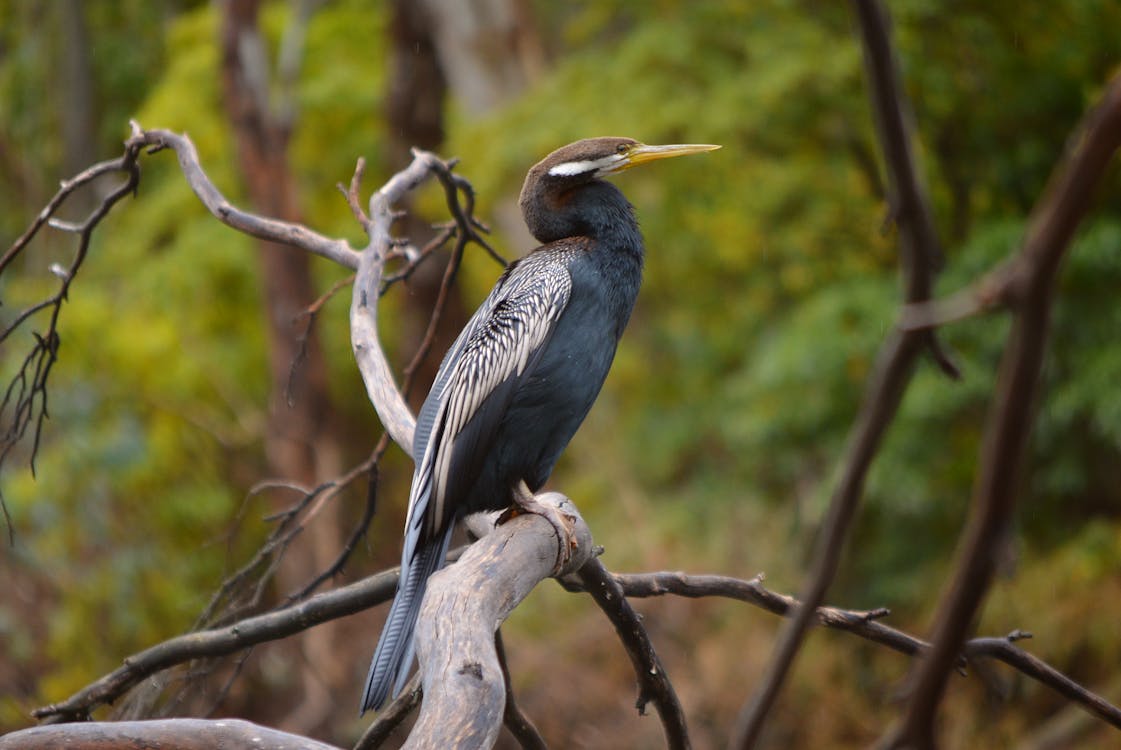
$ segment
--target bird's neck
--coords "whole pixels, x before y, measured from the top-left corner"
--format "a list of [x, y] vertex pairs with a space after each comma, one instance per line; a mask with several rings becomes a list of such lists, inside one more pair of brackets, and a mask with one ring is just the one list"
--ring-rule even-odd
[[537, 194], [523, 197], [522, 205], [524, 217], [531, 232], [540, 242], [547, 243], [570, 237], [586, 236], [596, 240], [596, 247], [611, 253], [631, 256], [641, 264], [643, 253], [643, 243], [633, 208], [618, 188], [607, 182], [596, 180], [578, 186], [558, 195]]

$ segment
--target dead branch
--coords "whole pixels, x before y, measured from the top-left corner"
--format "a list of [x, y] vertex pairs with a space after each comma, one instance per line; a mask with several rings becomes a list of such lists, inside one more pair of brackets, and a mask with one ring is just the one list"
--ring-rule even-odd
[[226, 627], [189, 633], [171, 639], [125, 658], [122, 666], [79, 691], [65, 701], [36, 709], [32, 716], [47, 723], [88, 720], [91, 711], [98, 706], [111, 703], [146, 678], [164, 669], [196, 659], [228, 655], [257, 644], [286, 637], [320, 623], [358, 612], [389, 600], [395, 592], [398, 570], [393, 568], [345, 587], [313, 597], [296, 605], [242, 620]]
[[597, 558], [592, 558], [579, 570], [578, 575], [582, 585], [612, 623], [634, 668], [639, 689], [636, 707], [642, 715], [648, 702], [653, 701], [661, 719], [668, 746], [674, 750], [691, 747], [684, 713], [675, 691], [640, 619], [628, 602], [620, 586]]
[[970, 517], [953, 580], [938, 610], [931, 653], [921, 664], [903, 723], [887, 744], [892, 747], [934, 747], [935, 717], [945, 689], [950, 670], [988, 589], [1008, 532], [1017, 496], [1017, 480], [1031, 429], [1058, 267], [1089, 204], [1091, 194], [1100, 181], [1115, 151], [1121, 146], [1121, 74], [1110, 81], [1098, 106], [1084, 118], [1071, 153], [1060, 163], [1031, 218], [1027, 237], [1019, 257], [1007, 267], [1008, 298], [1013, 306], [1013, 323], [998, 375], [996, 397], [987, 420]]
[[[888, 334], [867, 383], [860, 412], [849, 433], [842, 475], [833, 493], [826, 519], [815, 547], [808, 582], [800, 599], [806, 604], [783, 629], [762, 682], [738, 716], [731, 745], [746, 749], [754, 746], [803, 641], [806, 632], [833, 579], [848, 532], [862, 496], [864, 480], [888, 426], [892, 423], [921, 351], [928, 350], [945, 373], [957, 377], [957, 370], [929, 331], [905, 331], [897, 329]], [[899, 69], [890, 40], [886, 13], [877, 0], [853, 0], [864, 48], [866, 74], [881, 148], [885, 156], [891, 190], [889, 199], [899, 229], [905, 303], [915, 303], [929, 298], [941, 251], [927, 196], [912, 149], [914, 137], [909, 104], [901, 85]]]
[[454, 747], [489, 747], [494, 744], [502, 725], [506, 704], [504, 675], [495, 648], [495, 631], [510, 613], [539, 582], [551, 576], [562, 575], [581, 567], [593, 554], [591, 532], [570, 500], [556, 493], [546, 493], [536, 498], [571, 521], [570, 532], [563, 535], [548, 519], [536, 514], [522, 514], [503, 524], [468, 548], [457, 564], [432, 574], [418, 619], [415, 635], [425, 700], [405, 748]]
[[[789, 617], [802, 606], [794, 597], [772, 591], [762, 585], [762, 575], [749, 581], [718, 575], [691, 575], [680, 572], [659, 572], [642, 574], [611, 574], [626, 596], [632, 598], [674, 595], [692, 598], [717, 597], [730, 598], [757, 606], [780, 616]], [[973, 638], [965, 643], [953, 666], [959, 670], [981, 659], [995, 659], [1051, 688], [1088, 712], [1121, 729], [1121, 710], [1035, 656], [1014, 645], [1017, 641], [1031, 636], [1020, 630], [1002, 638], [987, 637]], [[907, 633], [883, 624], [882, 620], [891, 614], [887, 609], [860, 611], [821, 606], [816, 609], [817, 623], [828, 628], [848, 632], [908, 656], [920, 656], [930, 649], [929, 643]], [[572, 577], [564, 580], [565, 588], [572, 588]]]
[[444, 165], [437, 157], [427, 152], [416, 151], [411, 164], [392, 178], [370, 198], [366, 229], [370, 239], [368, 247], [359, 256], [350, 312], [351, 338], [353, 351], [370, 399], [382, 424], [395, 442], [411, 457], [415, 419], [398, 388], [380, 342], [377, 329], [377, 302], [379, 298], [385, 259], [393, 244], [390, 229], [396, 217], [392, 206]]
[[[57, 357], [60, 340], [58, 328], [63, 305], [87, 255], [94, 231], [116, 203], [135, 190], [139, 180], [138, 159], [140, 146], [126, 144], [125, 153], [119, 158], [102, 162], [63, 182], [60, 188], [27, 229], [0, 257], [0, 274], [22, 253], [45, 226], [78, 235], [78, 245], [68, 267], [52, 266], [51, 270], [61, 282], [53, 295], [19, 312], [0, 332], [0, 343], [6, 341], [12, 333], [41, 311], [50, 310], [45, 333], [33, 332], [34, 344], [6, 389], [0, 405], [0, 426], [6, 425], [0, 438], [0, 467], [33, 424], [30, 463], [33, 473], [44, 421], [48, 415], [48, 379]], [[104, 175], [123, 173], [126, 179], [105, 196], [81, 223], [66, 223], [55, 218], [55, 214], [74, 193]], [[14, 533], [1, 495], [0, 505], [8, 525], [10, 542]]]
[[56, 726], [38, 726], [0, 736], [0, 750], [54, 750], [61, 747], [80, 747], [89, 750], [132, 750], [140, 747], [167, 750], [210, 750], [215, 747], [230, 750], [258, 750], [264, 746], [273, 750], [340, 750], [335, 746], [238, 719], [211, 720], [187, 718], [177, 718], [147, 721], [88, 722]]
[[161, 129], [145, 130], [132, 120], [133, 134], [125, 145], [147, 147], [149, 153], [169, 148], [175, 152], [181, 170], [189, 185], [211, 214], [230, 227], [260, 239], [287, 244], [334, 261], [347, 268], [358, 269], [358, 254], [345, 240], [326, 237], [301, 224], [264, 217], [242, 210], [229, 202], [213, 183], [202, 167], [195, 147], [188, 136]]

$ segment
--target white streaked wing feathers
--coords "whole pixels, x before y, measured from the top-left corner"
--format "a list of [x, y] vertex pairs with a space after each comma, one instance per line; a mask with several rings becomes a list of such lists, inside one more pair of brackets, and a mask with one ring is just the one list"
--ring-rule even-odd
[[410, 557], [424, 525], [430, 534], [436, 533], [445, 516], [444, 504], [457, 437], [485, 400], [510, 376], [521, 376], [535, 351], [545, 342], [567, 304], [571, 293], [571, 279], [564, 264], [527, 256], [520, 271], [494, 290], [466, 327], [459, 356], [445, 364], [453, 369], [447, 373], [438, 413], [423, 457], [419, 457], [411, 493], [406, 524], [406, 555]]

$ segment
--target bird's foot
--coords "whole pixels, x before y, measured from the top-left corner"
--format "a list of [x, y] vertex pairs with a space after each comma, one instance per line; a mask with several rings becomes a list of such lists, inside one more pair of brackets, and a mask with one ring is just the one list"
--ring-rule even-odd
[[576, 516], [563, 512], [557, 505], [539, 502], [523, 481], [519, 482], [512, 492], [513, 504], [498, 517], [496, 525], [505, 523], [517, 516], [529, 513], [543, 517], [553, 526], [559, 542], [559, 550], [555, 570], [559, 571], [563, 569], [571, 557], [571, 551], [577, 544], [575, 533]]

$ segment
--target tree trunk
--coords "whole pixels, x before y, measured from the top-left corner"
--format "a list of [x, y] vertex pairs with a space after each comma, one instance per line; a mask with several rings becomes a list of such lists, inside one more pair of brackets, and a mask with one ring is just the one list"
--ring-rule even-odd
[[[280, 243], [258, 242], [269, 357], [270, 392], [265, 450], [271, 474], [310, 487], [342, 472], [342, 458], [329, 395], [326, 364], [317, 338], [312, 331], [303, 342], [301, 314], [317, 296], [311, 280], [309, 255]], [[264, 41], [257, 26], [258, 0], [228, 0], [223, 3], [222, 66], [225, 107], [236, 137], [238, 161], [250, 203], [260, 214], [295, 221], [301, 218], [287, 156], [293, 122], [278, 114], [292, 109], [271, 103]], [[286, 729], [307, 735], [327, 722], [334, 707], [331, 692], [345, 690], [353, 676], [333, 653], [332, 644], [339, 641], [337, 624], [331, 623], [307, 632], [300, 640], [299, 674], [304, 701], [283, 720]], [[340, 546], [338, 505], [330, 504], [286, 553], [276, 576], [282, 590], [293, 591], [332, 562]], [[285, 507], [295, 499], [284, 495], [276, 502]]]

